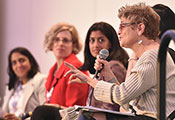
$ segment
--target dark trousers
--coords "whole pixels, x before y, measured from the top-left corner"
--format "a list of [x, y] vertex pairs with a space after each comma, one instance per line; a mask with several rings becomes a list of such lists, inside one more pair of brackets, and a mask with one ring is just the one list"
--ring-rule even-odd
[[42, 106], [38, 106], [33, 112], [32, 115], [31, 120], [61, 120], [61, 117], [59, 113], [60, 108], [55, 107], [51, 106], [43, 105]]

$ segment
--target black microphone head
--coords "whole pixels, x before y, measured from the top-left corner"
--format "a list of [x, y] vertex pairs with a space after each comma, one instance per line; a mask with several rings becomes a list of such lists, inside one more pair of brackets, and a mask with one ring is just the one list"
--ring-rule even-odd
[[32, 112], [27, 112], [29, 113], [21, 113], [18, 117], [22, 120], [26, 119], [27, 118], [32, 116]]
[[101, 51], [100, 49], [99, 55], [100, 59], [102, 59], [106, 60], [109, 55], [109, 51], [106, 49], [102, 49]]

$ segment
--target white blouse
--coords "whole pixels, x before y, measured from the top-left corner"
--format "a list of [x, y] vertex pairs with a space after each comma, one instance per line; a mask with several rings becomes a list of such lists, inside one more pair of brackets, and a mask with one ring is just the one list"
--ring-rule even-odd
[[12, 113], [13, 113], [17, 116], [19, 116], [19, 114], [23, 112], [22, 108], [23, 104], [24, 94], [24, 90], [27, 83], [23, 85], [21, 84], [18, 85], [18, 86], [11, 97], [9, 101], [9, 112]]

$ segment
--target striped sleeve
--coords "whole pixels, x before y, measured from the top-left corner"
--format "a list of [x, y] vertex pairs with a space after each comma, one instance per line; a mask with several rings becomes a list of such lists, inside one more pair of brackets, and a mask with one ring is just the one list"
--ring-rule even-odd
[[[120, 86], [116, 85], [114, 88], [114, 92], [112, 93], [114, 98], [114, 101], [119, 104], [122, 105], [127, 103], [133, 99], [137, 97], [145, 92], [149, 89], [156, 84], [156, 77], [155, 79], [156, 74], [156, 70], [155, 61], [157, 58], [156, 54], [152, 56], [144, 55], [140, 59], [136, 64], [136, 66], [132, 69], [131, 74]], [[112, 84], [107, 84], [103, 82], [99, 82], [96, 87], [95, 92], [95, 96], [98, 100], [102, 100], [105, 102], [111, 102], [110, 97], [111, 99], [110, 92]], [[100, 92], [101, 90], [101, 94]], [[103, 97], [102, 95], [103, 93]]]

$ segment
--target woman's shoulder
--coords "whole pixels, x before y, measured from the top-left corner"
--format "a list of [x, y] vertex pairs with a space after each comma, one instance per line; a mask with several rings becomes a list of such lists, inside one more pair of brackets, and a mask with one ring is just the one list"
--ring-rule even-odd
[[34, 84], [41, 84], [41, 82], [46, 82], [46, 78], [48, 77], [44, 74], [39, 72], [37, 73], [36, 73], [32, 79], [32, 80]]
[[9, 94], [14, 91], [14, 89], [13, 87], [10, 91], [8, 88], [8, 85], [6, 85], [5, 88], [5, 97], [8, 93]]
[[111, 69], [114, 74], [120, 83], [122, 83], [125, 79], [126, 73], [126, 69], [122, 63], [120, 61], [116, 60], [113, 60], [109, 62], [110, 66]]
[[69, 57], [71, 58], [69, 58], [65, 61], [73, 65], [77, 68], [78, 68], [83, 65], [83, 64], [78, 57], [74, 54], [73, 54]]
[[111, 60], [109, 63], [110, 67], [112, 68], [113, 67], [122, 69], [126, 70], [123, 64], [121, 64], [123, 63], [118, 60]]
[[34, 77], [32, 78], [37, 79], [42, 79], [47, 77], [48, 76], [42, 73], [38, 72], [34, 75]]
[[146, 62], [153, 62], [157, 60], [158, 50], [148, 50], [150, 51], [146, 51], [139, 59], [139, 61]]

